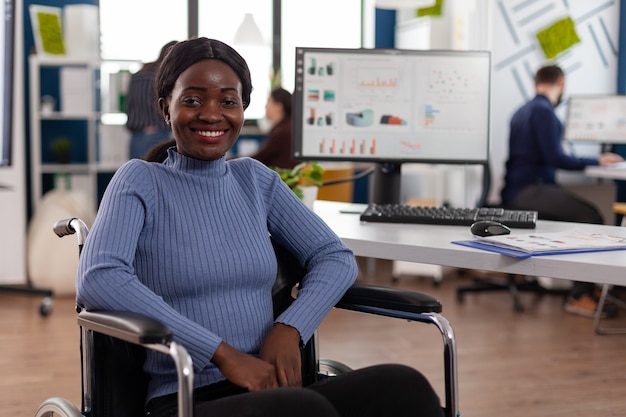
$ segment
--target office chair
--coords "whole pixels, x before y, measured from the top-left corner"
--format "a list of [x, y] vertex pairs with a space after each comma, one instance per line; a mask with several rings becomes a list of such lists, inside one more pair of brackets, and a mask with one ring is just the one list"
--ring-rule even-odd
[[[73, 403], [63, 398], [53, 397], [43, 402], [36, 413], [35, 417], [135, 417], [143, 414], [144, 399], [146, 394], [147, 378], [142, 369], [146, 348], [170, 355], [176, 367], [178, 376], [178, 417], [192, 416], [193, 405], [193, 372], [192, 361], [184, 347], [173, 341], [171, 331], [157, 320], [135, 313], [114, 311], [100, 312], [77, 308], [81, 337], [82, 402], [80, 411]], [[431, 324], [435, 325], [441, 333], [444, 345], [445, 395], [445, 417], [459, 417], [457, 382], [456, 341], [452, 327], [445, 317], [441, 315], [442, 307], [438, 300], [424, 293], [372, 286], [353, 285], [335, 307], [354, 311]], [[293, 299], [292, 293], [305, 272], [295, 258], [284, 248], [274, 242], [279, 268], [277, 279], [273, 289], [274, 309], [275, 315], [288, 306]], [[330, 360], [318, 359], [316, 351], [317, 340], [315, 335], [302, 350], [303, 386], [321, 378], [330, 377], [350, 370], [349, 366]], [[60, 221], [54, 225], [54, 231], [60, 237], [77, 233], [79, 254], [89, 230], [80, 219], [72, 218]]]
[[524, 276], [508, 273], [505, 279], [497, 279], [486, 277], [474, 277], [471, 284], [458, 286], [456, 292], [458, 302], [463, 302], [465, 298], [466, 293], [506, 291], [510, 293], [513, 304], [513, 310], [517, 312], [524, 312], [524, 307], [519, 296], [521, 292], [529, 292], [542, 295], [548, 294], [564, 296], [568, 293], [568, 289], [556, 288], [548, 288], [541, 285], [535, 277]]

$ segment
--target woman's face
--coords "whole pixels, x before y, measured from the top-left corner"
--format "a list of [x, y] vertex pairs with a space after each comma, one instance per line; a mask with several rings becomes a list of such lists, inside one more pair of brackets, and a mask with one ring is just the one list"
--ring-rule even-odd
[[164, 117], [170, 122], [179, 153], [196, 159], [207, 160], [219, 159], [230, 149], [237, 139], [244, 121], [242, 95], [242, 83], [232, 68], [222, 61], [215, 59], [207, 59], [195, 63], [181, 73], [175, 84], [170, 97], [166, 99], [160, 99], [160, 104]]
[[267, 101], [266, 106], [266, 119], [272, 122], [276, 123], [280, 121], [284, 118], [284, 114], [283, 107], [281, 103], [277, 102], [270, 96]]

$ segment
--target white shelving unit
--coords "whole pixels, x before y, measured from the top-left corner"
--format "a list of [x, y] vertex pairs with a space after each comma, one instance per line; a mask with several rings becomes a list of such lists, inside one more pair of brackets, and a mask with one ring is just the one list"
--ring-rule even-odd
[[[129, 135], [124, 129], [125, 115], [111, 104], [118, 97], [109, 97], [111, 93], [117, 94], [121, 90], [117, 87], [113, 89], [110, 81], [112, 72], [126, 72], [138, 69], [140, 63], [133, 61], [105, 61], [78, 59], [63, 57], [45, 57], [34, 55], [30, 56], [30, 110], [32, 209], [36, 210], [44, 191], [43, 183], [44, 175], [65, 174], [70, 176], [72, 190], [85, 192], [93, 206], [89, 208], [95, 210], [98, 204], [98, 175], [102, 173], [113, 173], [125, 160]], [[80, 146], [86, 148], [86, 157], [79, 162], [57, 163], [43, 160], [45, 129], [56, 121], [68, 121], [68, 127], [73, 120], [87, 125], [83, 134], [76, 134], [80, 129], [76, 123], [72, 129], [73, 136], [69, 138], [74, 146]], [[42, 72], [45, 68], [57, 68], [59, 72], [59, 97], [55, 98], [53, 108], [44, 108], [41, 80]], [[104, 147], [119, 149], [115, 159], [105, 155]], [[64, 136], [62, 124], [56, 124], [54, 128], [58, 136]], [[115, 138], [116, 144], [111, 144], [111, 137]], [[105, 136], [108, 143], [103, 144]]]

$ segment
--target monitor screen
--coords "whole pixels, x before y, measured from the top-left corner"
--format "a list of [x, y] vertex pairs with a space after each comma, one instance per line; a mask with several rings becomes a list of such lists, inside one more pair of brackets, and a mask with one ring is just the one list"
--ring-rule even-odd
[[626, 143], [626, 95], [595, 95], [593, 96], [573, 96], [569, 98], [566, 119], [564, 136], [565, 140], [574, 141], [584, 141], [606, 143]]
[[294, 127], [293, 146], [294, 158], [299, 160], [380, 162], [387, 163], [420, 162], [433, 163], [487, 163], [489, 152], [490, 75], [490, 53], [486, 51], [310, 48], [298, 47], [296, 51], [296, 67], [293, 112]]

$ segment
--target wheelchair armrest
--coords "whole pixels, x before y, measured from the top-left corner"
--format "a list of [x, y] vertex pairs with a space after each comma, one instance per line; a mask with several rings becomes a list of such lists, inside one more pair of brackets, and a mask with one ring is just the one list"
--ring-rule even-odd
[[88, 311], [84, 310], [78, 313], [78, 323], [81, 327], [135, 344], [145, 345], [148, 344], [159, 344], [166, 345], [170, 343], [172, 339], [172, 334], [168, 327], [157, 320], [140, 314], [131, 312], [109, 311]]
[[[109, 337], [164, 353], [171, 357], [176, 367], [178, 382], [178, 417], [184, 417], [191, 416], [193, 412], [193, 396], [194, 376], [192, 359], [183, 346], [173, 341], [172, 333], [169, 328], [159, 321], [141, 314], [131, 312], [109, 311], [89, 311], [83, 310], [78, 313], [78, 323], [84, 331], [92, 331]], [[89, 353], [83, 347], [83, 354], [87, 363], [91, 363], [92, 358], [88, 357]], [[142, 371], [141, 362], [138, 367]], [[133, 390], [131, 396], [135, 394]]]
[[335, 307], [357, 311], [372, 312], [371, 308], [418, 314], [429, 313], [442, 313], [442, 306], [439, 300], [427, 294], [415, 291], [368, 285], [353, 285], [345, 294]]
[[453, 329], [447, 319], [441, 315], [442, 305], [436, 298], [422, 292], [369, 285], [352, 285], [336, 305], [337, 308], [386, 317], [402, 319], [435, 325], [441, 333], [444, 343], [445, 374], [446, 386], [446, 416], [455, 417], [459, 414], [458, 400], [456, 356], [456, 342]]

